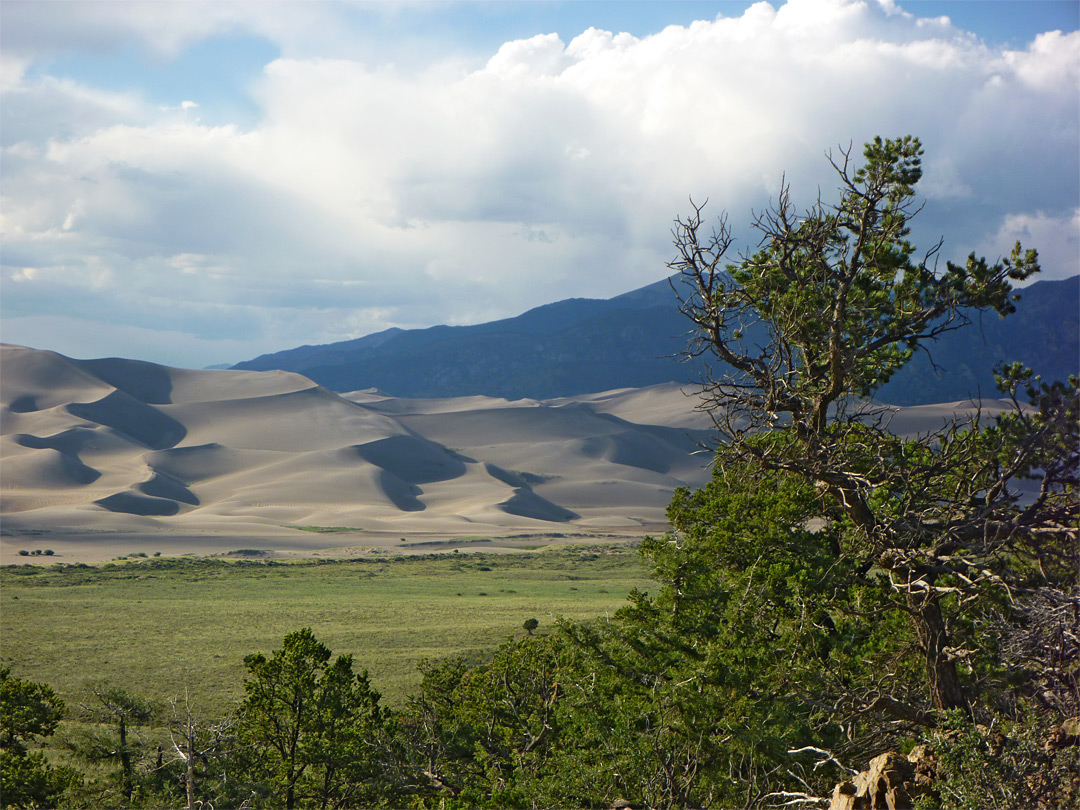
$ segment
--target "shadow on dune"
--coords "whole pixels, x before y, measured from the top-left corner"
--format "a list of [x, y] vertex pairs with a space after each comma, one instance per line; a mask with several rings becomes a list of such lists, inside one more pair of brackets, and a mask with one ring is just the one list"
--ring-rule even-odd
[[27, 394], [18, 397], [9, 404], [8, 409], [13, 413], [30, 413], [39, 410], [35, 396]]
[[96, 429], [83, 427], [74, 427], [48, 437], [40, 437], [29, 434], [19, 434], [14, 437], [15, 441], [22, 446], [34, 449], [52, 449], [64, 454], [76, 456], [86, 448], [100, 438]]
[[72, 482], [78, 485], [89, 485], [101, 477], [101, 472], [87, 465], [75, 456], [64, 453], [60, 453], [61, 468], [65, 477]]
[[179, 480], [161, 472], [155, 472], [149, 480], [136, 485], [136, 489], [146, 495], [180, 502], [195, 506], [200, 504], [199, 498]]
[[146, 459], [151, 468], [158, 472], [191, 484], [248, 469], [253, 463], [251, 457], [262, 451], [236, 450], [215, 442], [198, 445], [167, 448], [156, 453], [147, 455]]
[[99, 359], [73, 361], [75, 365], [106, 383], [126, 393], [134, 399], [147, 404], [171, 404], [173, 385], [169, 368], [148, 362], [115, 358]]
[[531, 486], [551, 480], [551, 476], [539, 475], [523, 471], [514, 471], [508, 470], [491, 463], [485, 463], [484, 466], [487, 473], [497, 480], [513, 488], [531, 488]]
[[[73, 485], [84, 486], [92, 483], [101, 477], [101, 472], [85, 463], [75, 454], [48, 444], [34, 436], [23, 434], [19, 434], [13, 437], [16, 444], [49, 452], [36, 454], [14, 461], [24, 472], [30, 469], [35, 469], [44, 475], [44, 480], [40, 481], [39, 485], [51, 488]], [[31, 467], [21, 466], [27, 462], [31, 463]]]
[[509, 514], [532, 519], [554, 522], [568, 522], [579, 518], [579, 515], [539, 496], [530, 489], [520, 488], [514, 491], [513, 497], [497, 505], [499, 509]]
[[386, 496], [399, 510], [407, 512], [418, 512], [426, 510], [426, 505], [417, 496], [422, 494], [422, 490], [418, 487], [404, 481], [388, 470], [380, 469], [378, 475], [379, 484]]
[[449, 452], [441, 445], [416, 436], [398, 435], [355, 446], [351, 448], [360, 458], [393, 474], [398, 478], [411, 484], [423, 484], [454, 479], [466, 474], [466, 466], [460, 457]]
[[643, 469], [662, 474], [668, 473], [672, 466], [673, 459], [684, 455], [678, 449], [655, 437], [644, 433], [639, 430], [586, 438], [578, 443], [581, 453], [590, 458], [600, 459], [613, 463]]
[[172, 516], [178, 514], [180, 506], [176, 501], [143, 495], [133, 492], [121, 492], [93, 502], [111, 512], [118, 512], [141, 516]]
[[118, 390], [95, 402], [89, 403], [73, 403], [66, 406], [67, 411], [77, 417], [114, 429], [150, 449], [159, 450], [174, 446], [186, 436], [187, 430], [182, 424], [152, 407]]

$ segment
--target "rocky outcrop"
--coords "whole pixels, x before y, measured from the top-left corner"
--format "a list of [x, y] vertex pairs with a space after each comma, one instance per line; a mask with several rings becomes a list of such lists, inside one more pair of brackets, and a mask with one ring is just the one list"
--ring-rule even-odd
[[1049, 754], [1056, 750], [1068, 747], [1080, 745], [1080, 715], [1066, 719], [1059, 725], [1051, 727], [1044, 744], [1044, 750]]
[[867, 769], [855, 775], [852, 779], [835, 786], [828, 810], [910, 810], [918, 797], [929, 791], [936, 767], [936, 759], [926, 746], [918, 746], [906, 757], [894, 752], [885, 753], [871, 760]]

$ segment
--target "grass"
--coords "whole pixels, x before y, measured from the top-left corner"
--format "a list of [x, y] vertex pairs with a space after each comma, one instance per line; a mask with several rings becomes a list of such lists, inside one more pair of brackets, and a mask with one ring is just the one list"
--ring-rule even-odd
[[531, 554], [435, 555], [325, 562], [293, 562], [149, 558], [98, 566], [0, 567], [0, 660], [15, 676], [48, 682], [69, 702], [82, 697], [88, 682], [107, 680], [150, 698], [165, 699], [188, 692], [204, 707], [222, 710], [243, 694], [244, 655], [278, 649], [285, 633], [307, 626], [336, 654], [352, 653], [357, 669], [366, 668], [389, 704], [398, 704], [418, 682], [417, 662], [459, 654], [478, 660], [510, 635], [524, 635], [523, 622], [532, 616], [540, 620], [539, 633], [552, 626], [556, 617], [589, 618], [618, 610], [630, 589], [650, 586], [636, 550], [623, 545], [545, 550]]
[[345, 533], [362, 532], [363, 528], [336, 526], [302, 525], [297, 525], [290, 528], [303, 531], [322, 534], [331, 533]]

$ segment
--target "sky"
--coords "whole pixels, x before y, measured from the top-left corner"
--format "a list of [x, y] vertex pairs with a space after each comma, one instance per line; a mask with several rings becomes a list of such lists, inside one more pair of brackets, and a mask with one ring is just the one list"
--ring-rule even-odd
[[267, 352], [350, 339], [386, 329], [480, 323], [570, 297], [608, 298], [668, 276], [672, 221], [703, 200], [709, 215], [726, 214], [740, 250], [755, 247], [752, 213], [769, 205], [786, 179], [798, 208], [835, 198], [838, 180], [826, 157], [875, 137], [914, 134], [924, 142], [923, 209], [913, 226], [912, 241], [924, 249], [944, 238], [941, 260], [962, 261], [972, 251], [996, 261], [1018, 240], [1039, 251], [1045, 279], [1080, 273], [1080, 3], [1075, 0], [864, 0], [560, 2], [395, 2], [3, 1], [0, 5], [0, 339], [81, 358], [117, 356], [193, 368], [242, 361]]

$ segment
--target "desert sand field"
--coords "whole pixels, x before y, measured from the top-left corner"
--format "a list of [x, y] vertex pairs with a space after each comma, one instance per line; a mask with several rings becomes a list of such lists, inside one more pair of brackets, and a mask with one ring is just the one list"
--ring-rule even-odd
[[[0, 559], [4, 561], [93, 562], [132, 552], [210, 554], [251, 547], [281, 554], [312, 554], [331, 549], [340, 556], [391, 548], [395, 551], [476, 546], [476, 538], [504, 538], [515, 545], [591, 537], [635, 537], [665, 528], [664, 509], [675, 487], [703, 483], [708, 456], [694, 453], [707, 435], [708, 418], [693, 411], [695, 400], [674, 385], [542, 402], [474, 397], [445, 400], [403, 400], [366, 391], [340, 396], [299, 375], [281, 372], [185, 370], [120, 359], [77, 361], [49, 352], [5, 345], [0, 356], [2, 421], [0, 444]], [[52, 558], [18, 558], [18, 549], [53, 549]]]
[[[665, 508], [676, 486], [700, 486], [708, 479], [709, 416], [696, 411], [692, 388], [673, 384], [541, 401], [470, 397], [451, 399], [398, 399], [370, 391], [339, 395], [295, 373], [178, 369], [124, 359], [75, 360], [50, 352], [5, 345], [0, 356], [0, 562], [94, 562], [132, 553], [209, 555], [250, 548], [278, 555], [333, 555], [529, 546], [580, 540], [632, 538], [666, 530]], [[952, 403], [894, 410], [891, 427], [901, 433], [925, 432], [971, 405]], [[52, 549], [52, 557], [19, 557], [19, 550]]]

